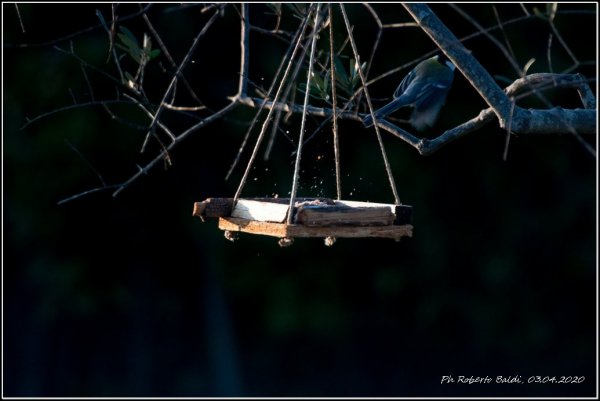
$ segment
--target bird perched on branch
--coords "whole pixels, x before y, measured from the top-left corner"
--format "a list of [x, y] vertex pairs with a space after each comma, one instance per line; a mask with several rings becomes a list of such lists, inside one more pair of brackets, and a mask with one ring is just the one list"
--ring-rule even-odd
[[[437, 55], [421, 62], [405, 76], [394, 93], [392, 101], [374, 112], [376, 120], [382, 119], [400, 108], [407, 106], [414, 107], [410, 120], [411, 125], [420, 131], [434, 124], [441, 108], [444, 104], [452, 83], [455, 65], [442, 55]], [[367, 127], [373, 126], [373, 116], [370, 114], [363, 119], [363, 124]]]

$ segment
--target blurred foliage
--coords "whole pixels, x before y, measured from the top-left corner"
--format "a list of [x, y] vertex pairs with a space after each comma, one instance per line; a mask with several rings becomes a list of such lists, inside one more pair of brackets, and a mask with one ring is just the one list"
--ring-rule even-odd
[[[402, 201], [414, 206], [414, 238], [396, 242], [373, 239], [341, 240], [329, 248], [319, 240], [299, 240], [290, 248], [280, 249], [274, 239], [242, 235], [236, 243], [225, 241], [213, 220], [203, 224], [190, 217], [193, 201], [234, 194], [241, 171], [230, 181], [223, 181], [253, 112], [243, 108], [194, 134], [172, 153], [173, 167], [159, 166], [117, 197], [99, 193], [57, 207], [57, 201], [101, 184], [91, 164], [109, 185], [126, 179], [151, 157], [158, 147], [139, 153], [148, 120], [135, 106], [111, 105], [116, 120], [100, 107], [62, 110], [21, 129], [27, 119], [92, 97], [78, 60], [54, 48], [71, 49], [91, 65], [118, 77], [113, 64], [106, 62], [110, 43], [95, 10], [108, 19], [111, 4], [30, 4], [19, 4], [20, 20], [12, 4], [3, 4], [4, 57], [3, 182], [4, 396], [591, 396], [595, 388], [597, 245], [597, 163], [572, 136], [512, 136], [507, 161], [501, 161], [506, 133], [492, 124], [426, 158], [392, 137], [384, 137]], [[207, 107], [217, 110], [237, 88], [240, 15], [230, 4], [204, 38], [184, 74]], [[375, 137], [357, 123], [340, 122], [344, 198], [388, 202], [392, 199]], [[291, 116], [277, 140], [270, 161], [257, 161], [244, 196], [286, 196], [290, 188], [299, 117]], [[147, 13], [175, 60], [182, 59], [195, 34], [209, 17], [199, 4], [155, 4]], [[550, 10], [552, 21], [580, 60], [596, 60], [595, 5], [562, 4], [556, 9], [537, 3], [538, 13]], [[427, 36], [415, 28], [385, 30], [369, 71], [372, 78], [434, 49]], [[304, 150], [300, 195], [334, 196], [332, 140], [327, 127]], [[520, 65], [536, 57], [530, 72], [547, 71], [548, 22], [535, 16], [503, 27]], [[475, 376], [518, 375], [586, 376], [581, 385], [534, 385], [440, 386], [442, 374]], [[278, 38], [251, 31], [251, 81], [266, 87], [287, 47]], [[438, 125], [448, 127], [475, 116], [484, 105], [463, 78], [458, 75]], [[250, 5], [250, 18], [257, 26], [272, 28], [282, 13], [280, 29], [295, 29], [305, 9], [300, 5]], [[148, 98], [161, 97], [171, 76], [163, 55], [138, 43], [137, 48], [154, 60], [146, 67], [144, 83]], [[501, 54], [482, 36], [465, 42], [492, 75], [517, 77]], [[368, 11], [358, 4], [347, 8], [359, 49], [370, 51], [377, 31]], [[128, 54], [148, 30], [140, 16], [118, 27]], [[434, 11], [459, 37], [475, 30], [445, 4], [433, 4]], [[356, 65], [347, 47], [339, 56], [338, 85], [356, 88]], [[85, 68], [97, 99], [114, 98], [116, 84], [92, 68]], [[384, 24], [411, 21], [398, 4], [372, 4]], [[485, 27], [497, 23], [491, 4], [459, 4]], [[405, 70], [372, 84], [373, 97], [389, 98]], [[556, 72], [570, 65], [569, 54], [553, 41], [552, 64]], [[560, 91], [547, 95], [555, 105], [576, 108], [577, 96]], [[524, 15], [519, 4], [496, 5], [502, 20]], [[42, 43], [97, 25], [73, 38], [42, 46], [14, 47], [19, 43]], [[181, 117], [163, 116], [175, 133], [189, 126]], [[136, 4], [120, 4], [119, 17], [140, 11]], [[577, 71], [595, 80], [595, 65], [583, 65]], [[187, 93], [180, 87], [177, 100], [187, 105]], [[314, 130], [322, 121], [309, 119], [308, 130]], [[317, 87], [325, 91], [324, 70]]]

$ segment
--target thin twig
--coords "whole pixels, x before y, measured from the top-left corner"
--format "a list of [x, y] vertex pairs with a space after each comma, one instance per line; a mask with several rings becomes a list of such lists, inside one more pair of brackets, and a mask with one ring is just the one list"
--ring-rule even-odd
[[[507, 133], [506, 136], [504, 149], [503, 156], [503, 160], [506, 161], [508, 156], [508, 152], [510, 139], [512, 133], [511, 131], [511, 127], [512, 119], [513, 118], [509, 119], [509, 123], [506, 129]], [[514, 112], [515, 102], [513, 101], [512, 103], [511, 114]]]
[[115, 49], [114, 43], [115, 27], [114, 4], [112, 8], [113, 15], [113, 19], [110, 28], [108, 26], [100, 11], [101, 10], [96, 10], [96, 15], [100, 20], [102, 25], [105, 29], [109, 38], [109, 52], [107, 62], [109, 61], [111, 54], [116, 66], [119, 73], [120, 79], [122, 83], [126, 82], [124, 74], [122, 69], [120, 65], [120, 61]]
[[[498, 10], [496, 6], [492, 4], [492, 9], [493, 9], [496, 20], [502, 34], [505, 43], [509, 53], [510, 53], [511, 59], [515, 60], [516, 63], [517, 58], [514, 52], [507, 34], [504, 28], [504, 25], [500, 17]], [[524, 74], [521, 70], [521, 76], [525, 75]]]
[[546, 55], [547, 55], [547, 61], [550, 74], [551, 73], [553, 73], [552, 52], [552, 43], [553, 37], [552, 33], [550, 33], [548, 39]]
[[122, 118], [118, 116], [114, 113], [112, 111], [106, 104], [102, 104], [103, 107], [112, 119], [128, 127], [141, 131], [145, 131], [146, 127], [145, 125], [136, 124]]
[[[195, 38], [179, 66], [173, 75], [173, 76], [154, 115], [154, 117], [148, 129], [144, 143], [145, 144], [149, 135], [150, 135], [158, 121], [159, 117], [170, 94], [181, 72], [187, 65], [192, 55], [200, 40], [218, 17], [220, 13], [216, 11]], [[140, 151], [144, 152], [144, 145]]]
[[[173, 68], [176, 68], [177, 66], [175, 62], [163, 41], [151, 22], [146, 12], [142, 17], [146, 23], [151, 33], [156, 40], [163, 54], [167, 59]], [[204, 105], [203, 104], [191, 86], [189, 82], [183, 73], [181, 75], [181, 79], [191, 97], [200, 105]]]
[[124, 85], [119, 80], [115, 78], [111, 75], [95, 66], [89, 63], [80, 57], [75, 54], [72, 50], [70, 51], [65, 50], [57, 46], [54, 46], [54, 49], [58, 51], [66, 54], [72, 57], [86, 67], [106, 77], [119, 85]]
[[[436, 49], [422, 55], [422, 56], [410, 62], [391, 69], [386, 72], [379, 75], [371, 79], [367, 83], [367, 87], [381, 80], [382, 79], [413, 66], [420, 61], [430, 57], [439, 51]], [[486, 28], [482, 31], [477, 31], [471, 34], [464, 36], [459, 39], [460, 42], [463, 43], [469, 40], [485, 34], [497, 29], [499, 29], [498, 25], [494, 25], [494, 26]], [[526, 20], [535, 17], [531, 16], [522, 16], [520, 17], [516, 17], [512, 19], [504, 21], [504, 26], [505, 26]], [[406, 23], [411, 25], [409, 26], [419, 26], [415, 23]]]
[[64, 141], [71, 149], [73, 151], [83, 160], [91, 171], [96, 175], [103, 186], [106, 186], [106, 183], [102, 176], [93, 166], [85, 156], [67, 139], [65, 137]]
[[93, 88], [86, 72], [86, 70], [84, 66], [82, 65], [80, 65], [82, 72], [90, 93], [90, 97], [92, 101], [95, 101]]
[[78, 103], [76, 98], [73, 92], [72, 87], [71, 89], [69, 86], [68, 91], [72, 99], [74, 104], [77, 104]]
[[[241, 52], [240, 69], [240, 73], [243, 78], [248, 77], [248, 72], [249, 68], [248, 64], [249, 56], [249, 48], [248, 7], [248, 3], [243, 3], [241, 10], [241, 25], [240, 46]], [[245, 97], [247, 93], [247, 79], [240, 79], [239, 82], [238, 92], [237, 96], [241, 97]]]
[[[502, 53], [518, 75], [522, 75], [521, 73], [521, 69], [509, 50], [504, 46], [493, 36], [487, 31], [472, 17], [465, 11], [457, 5], [452, 3], [448, 3], [449, 6], [470, 23], [480, 32], [490, 40]], [[503, 26], [498, 25], [501, 30]]]
[[549, 24], [554, 34], [565, 50], [569, 55], [573, 61], [573, 62], [575, 66], [579, 66], [580, 64], [579, 60], [577, 58], [566, 43], [562, 37], [562, 36], [556, 27], [553, 20], [548, 20]]
[[[127, 94], [122, 95], [129, 99], [141, 109], [151, 120], [154, 119], [154, 116], [143, 104], [133, 97]], [[175, 141], [176, 137], [160, 120], [157, 120], [156, 126], [157, 125], [170, 137], [172, 141]]]
[[163, 106], [168, 109], [170, 110], [179, 111], [198, 111], [205, 110], [207, 106], [177, 106], [167, 103], [166, 102]]
[[524, 4], [523, 3], [519, 3], [519, 4], [521, 8], [525, 14], [526, 16], [530, 16], [531, 15]]
[[69, 202], [85, 196], [88, 195], [98, 192], [116, 188], [120, 185], [107, 185], [105, 186], [99, 187], [88, 190], [69, 197], [61, 200], [57, 202], [57, 205], [62, 205]]
[[21, 28], [22, 33], [26, 33], [24, 25], [20, 12], [19, 8], [19, 4], [15, 3], [15, 8], [18, 18]]
[[57, 113], [90, 106], [94, 106], [112, 104], [131, 104], [131, 102], [122, 100], [104, 100], [100, 101], [92, 101], [83, 103], [79, 103], [62, 107], [39, 115], [31, 119], [27, 119], [26, 123], [20, 127], [20, 130], [24, 130], [30, 125], [40, 120], [49, 116]]
[[237, 106], [236, 102], [233, 101], [220, 110], [207, 117], [200, 122], [192, 126], [182, 133], [165, 149], [144, 167], [139, 169], [137, 173], [131, 176], [128, 180], [123, 183], [118, 185], [118, 189], [113, 193], [113, 197], [116, 197], [122, 191], [142, 176], [146, 174], [151, 168], [161, 160], [180, 143], [184, 141], [189, 135], [210, 123], [222, 117]]
[[[34, 43], [10, 44], [5, 45], [5, 48], [20, 48], [41, 47], [45, 46], [54, 45], [60, 42], [74, 38], [79, 36], [85, 33], [90, 32], [98, 28], [103, 27], [102, 23], [95, 25], [67, 35], [59, 38], [43, 42], [38, 43]], [[148, 11], [153, 4], [154, 3], [150, 3], [145, 6], [143, 10], [117, 19], [117, 22], [122, 22], [136, 17]]]
[[256, 31], [260, 33], [268, 35], [272, 35], [274, 37], [287, 43], [289, 43], [292, 36], [289, 32], [278, 29], [275, 29], [271, 30], [262, 28], [254, 25], [250, 25], [250, 30]]
[[[261, 98], [248, 97], [244, 99], [238, 99], [239, 103], [250, 107], [257, 108], [263, 105], [264, 108], [270, 110], [281, 110], [287, 113], [302, 113], [302, 106], [294, 103], [282, 103], [279, 101], [267, 101]], [[324, 117], [330, 117], [333, 113], [332, 109], [328, 107], [322, 107], [312, 106], [308, 105], [308, 111], [311, 116]], [[346, 120], [361, 121], [361, 118], [356, 113], [337, 109], [339, 117]]]

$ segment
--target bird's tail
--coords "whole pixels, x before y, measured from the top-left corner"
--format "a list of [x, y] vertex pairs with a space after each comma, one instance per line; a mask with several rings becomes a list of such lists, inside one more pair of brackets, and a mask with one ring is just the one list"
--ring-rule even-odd
[[[391, 102], [374, 112], [376, 119], [381, 119], [392, 113], [398, 109], [407, 105], [406, 99], [400, 97], [395, 99]], [[373, 119], [370, 113], [362, 120], [365, 127], [369, 127], [373, 125]]]

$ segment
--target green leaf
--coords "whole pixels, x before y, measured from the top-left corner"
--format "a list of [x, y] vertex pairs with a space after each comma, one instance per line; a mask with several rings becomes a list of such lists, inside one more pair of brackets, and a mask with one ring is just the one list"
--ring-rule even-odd
[[326, 74], [323, 80], [323, 90], [327, 97], [328, 99], [329, 93], [330, 82], [331, 80], [330, 75], [330, 70], [327, 70]]
[[140, 48], [139, 43], [133, 34], [130, 30], [123, 26], [118, 27], [122, 33], [117, 35], [119, 36], [119, 37], [125, 45], [131, 48]]
[[341, 87], [345, 89], [347, 88], [350, 81], [347, 73], [343, 65], [341, 60], [338, 56], [334, 56], [334, 60], [336, 80]]
[[[140, 48], [139, 43], [131, 31], [129, 31], [125, 26], [120, 26], [119, 28], [122, 33], [118, 33], [117, 36], [123, 44], [116, 43], [117, 47], [125, 51], [139, 64], [142, 62], [143, 50]], [[145, 34], [145, 43], [147, 38], [149, 43], [149, 39]]]
[[317, 88], [321, 89], [323, 86], [323, 79], [317, 73], [316, 75], [313, 71], [311, 79], [311, 83]]
[[320, 75], [313, 73], [311, 79], [311, 95], [318, 98], [323, 99], [328, 99], [327, 86], [327, 81], [323, 79]]
[[159, 56], [161, 52], [161, 50], [159, 49], [153, 49], [155, 50], [151, 50], [148, 55], [148, 59], [151, 60]]
[[366, 66], [366, 62], [364, 62], [359, 66], [358, 65], [357, 61], [353, 59], [350, 60], [351, 80], [350, 85], [353, 92], [357, 85], [360, 80], [359, 68], [360, 68], [361, 71], [364, 71]]

